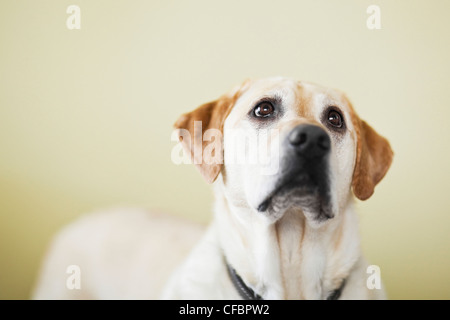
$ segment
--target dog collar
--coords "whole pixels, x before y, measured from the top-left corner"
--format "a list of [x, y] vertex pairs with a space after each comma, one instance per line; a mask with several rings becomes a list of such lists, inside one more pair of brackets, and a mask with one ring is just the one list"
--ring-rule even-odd
[[263, 300], [263, 299], [260, 295], [256, 294], [253, 290], [246, 285], [242, 279], [231, 266], [227, 263], [226, 264], [228, 272], [228, 273], [233, 284], [236, 289], [241, 297], [245, 300]]
[[[256, 293], [250, 288], [248, 287], [242, 279], [237, 273], [234, 268], [232, 268], [227, 262], [226, 264], [227, 270], [232, 283], [239, 294], [244, 300], [265, 300], [261, 296]], [[327, 296], [326, 300], [338, 300], [341, 295], [343, 289], [345, 285], [346, 280], [344, 279], [341, 284], [340, 287], [334, 290]]]

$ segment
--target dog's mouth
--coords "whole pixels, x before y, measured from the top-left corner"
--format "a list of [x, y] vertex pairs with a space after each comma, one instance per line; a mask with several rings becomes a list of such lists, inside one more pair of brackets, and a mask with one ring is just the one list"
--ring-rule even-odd
[[273, 190], [257, 207], [257, 211], [275, 218], [279, 217], [288, 209], [294, 207], [300, 208], [304, 213], [316, 221], [324, 221], [334, 217], [331, 206], [330, 194], [329, 189], [329, 184], [323, 179], [303, 173], [290, 175], [283, 179], [280, 179]]
[[[303, 185], [304, 187], [305, 183], [301, 183], [301, 181], [296, 181], [299, 179], [295, 179], [291, 178], [289, 179], [281, 179], [272, 192], [267, 196], [263, 202], [261, 202], [257, 209], [259, 212], [263, 212], [268, 210], [274, 200], [276, 196], [281, 196], [290, 190], [295, 188], [299, 188]], [[300, 180], [306, 180], [305, 176], [304, 178], [300, 177]]]

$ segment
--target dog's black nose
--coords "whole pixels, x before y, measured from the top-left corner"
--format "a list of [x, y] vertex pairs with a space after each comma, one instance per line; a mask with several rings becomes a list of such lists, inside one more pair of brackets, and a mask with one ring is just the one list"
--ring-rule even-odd
[[307, 157], [311, 158], [316, 157], [321, 157], [328, 153], [330, 149], [331, 142], [328, 134], [321, 128], [319, 126], [306, 124], [302, 124], [295, 127], [291, 132], [288, 137], [289, 143], [294, 147], [297, 154]]

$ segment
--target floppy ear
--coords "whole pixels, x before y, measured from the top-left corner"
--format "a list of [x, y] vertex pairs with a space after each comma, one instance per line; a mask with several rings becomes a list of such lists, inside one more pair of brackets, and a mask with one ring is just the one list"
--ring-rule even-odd
[[[194, 163], [208, 184], [214, 182], [221, 170], [223, 162], [223, 140], [222, 135], [224, 122], [234, 103], [234, 98], [225, 95], [216, 100], [202, 105], [191, 112], [181, 115], [174, 125], [175, 129], [179, 129], [179, 138], [184, 150], [189, 153]], [[207, 134], [204, 133], [208, 130]]]
[[375, 186], [380, 182], [387, 172], [392, 162], [393, 156], [393, 152], [387, 139], [381, 136], [365, 122], [356, 117], [357, 119], [355, 126], [357, 135], [357, 151], [355, 168], [353, 176], [353, 191], [356, 197], [361, 200], [367, 200], [374, 192]]

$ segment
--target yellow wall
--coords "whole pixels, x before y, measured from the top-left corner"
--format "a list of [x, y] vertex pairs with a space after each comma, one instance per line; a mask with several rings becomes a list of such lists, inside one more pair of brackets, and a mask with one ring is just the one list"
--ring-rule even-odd
[[[450, 72], [450, 1], [375, 0], [265, 1], [208, 1], [4, 0], [0, 2], [0, 299], [27, 298], [46, 245], [56, 230], [81, 214], [95, 209], [120, 205], [154, 208], [205, 222], [211, 217], [212, 192], [193, 168], [171, 164], [171, 126], [178, 115], [218, 96], [245, 78], [278, 75], [311, 81], [345, 90], [361, 116], [390, 140], [395, 151], [393, 167], [370, 200], [358, 203], [364, 249], [371, 262], [380, 266], [389, 296], [394, 299], [450, 299], [450, 212], [449, 208], [450, 174], [449, 76]], [[375, 3], [381, 7], [381, 31], [366, 28], [367, 7]], [[75, 3], [81, 7], [81, 30], [68, 30], [66, 7]]]

